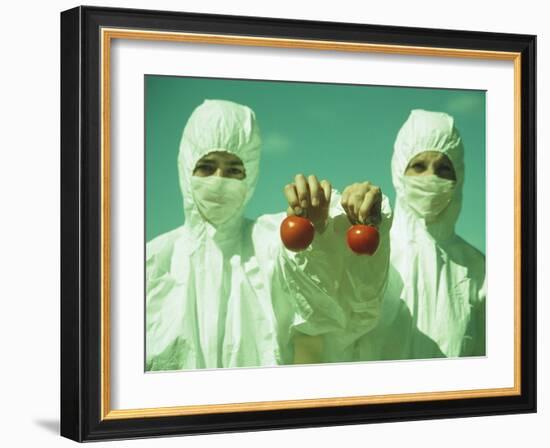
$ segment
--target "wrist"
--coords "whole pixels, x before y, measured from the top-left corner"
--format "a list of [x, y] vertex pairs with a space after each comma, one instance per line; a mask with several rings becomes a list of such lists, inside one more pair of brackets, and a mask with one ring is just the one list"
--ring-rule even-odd
[[313, 221], [312, 222], [316, 232], [320, 233], [318, 234], [322, 234], [326, 231], [328, 224], [328, 216], [327, 218], [319, 220]]

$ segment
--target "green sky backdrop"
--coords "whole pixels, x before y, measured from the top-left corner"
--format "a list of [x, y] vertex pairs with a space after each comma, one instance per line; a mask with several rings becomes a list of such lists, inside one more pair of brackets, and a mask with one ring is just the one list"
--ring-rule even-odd
[[465, 150], [465, 178], [463, 208], [457, 226], [457, 233], [485, 253], [485, 91], [478, 91], [266, 81], [195, 78], [147, 75], [145, 79], [146, 173], [146, 241], [182, 224], [184, 220], [176, 163], [180, 138], [184, 126], [192, 111], [206, 99], [226, 99], [247, 105], [255, 111], [260, 127], [263, 141], [259, 180], [256, 191], [245, 212], [250, 217], [287, 210], [282, 187], [292, 180], [296, 173], [315, 174], [321, 179], [326, 178], [340, 191], [350, 183], [368, 180], [380, 186], [393, 205], [395, 194], [391, 181], [390, 163], [395, 136], [411, 110], [416, 108], [446, 112], [452, 115], [463, 139]]

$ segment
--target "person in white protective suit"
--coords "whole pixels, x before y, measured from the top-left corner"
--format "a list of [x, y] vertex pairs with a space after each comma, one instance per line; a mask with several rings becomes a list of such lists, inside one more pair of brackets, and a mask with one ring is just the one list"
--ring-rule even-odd
[[362, 359], [390, 359], [477, 356], [485, 354], [485, 256], [455, 233], [455, 225], [461, 209], [464, 178], [463, 144], [452, 117], [444, 113], [419, 110], [413, 110], [397, 135], [392, 162], [392, 178], [396, 193], [393, 225], [391, 231], [391, 266], [382, 315], [377, 329], [362, 339]]
[[[307, 214], [316, 226], [315, 238], [309, 248], [299, 253], [291, 253], [281, 243], [279, 229], [285, 213], [266, 215], [254, 220], [243, 217], [243, 210], [253, 194], [258, 177], [261, 140], [254, 112], [246, 106], [223, 100], [207, 100], [194, 110], [183, 131], [178, 159], [178, 168], [185, 215], [185, 224], [153, 239], [146, 247], [146, 370], [162, 370], [279, 365], [297, 362], [330, 361], [336, 357], [328, 353], [330, 346], [309, 343], [326, 334], [334, 333], [341, 347], [375, 326], [386, 281], [389, 258], [389, 228], [387, 212], [381, 211], [381, 244], [375, 255], [367, 259], [350, 254], [335, 224], [343, 213], [327, 181], [319, 183], [314, 176], [297, 176], [295, 183], [287, 185], [285, 192], [289, 202], [289, 214]], [[304, 339], [306, 348], [296, 348]]]

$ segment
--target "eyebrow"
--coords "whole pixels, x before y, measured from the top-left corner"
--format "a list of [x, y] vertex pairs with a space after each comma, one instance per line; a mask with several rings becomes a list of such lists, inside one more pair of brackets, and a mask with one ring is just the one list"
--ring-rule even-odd
[[[244, 166], [243, 162], [239, 160], [230, 160], [226, 162], [228, 165], [235, 166]], [[217, 160], [215, 160], [206, 158], [200, 160], [196, 163], [202, 163], [213, 164], [217, 163]]]
[[435, 161], [439, 165], [444, 164], [449, 165], [453, 167], [454, 167], [452, 161], [447, 157], [442, 157]]

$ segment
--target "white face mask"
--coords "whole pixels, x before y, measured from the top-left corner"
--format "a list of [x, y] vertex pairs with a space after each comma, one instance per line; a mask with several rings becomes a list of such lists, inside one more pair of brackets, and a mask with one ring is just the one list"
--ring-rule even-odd
[[215, 226], [222, 224], [241, 212], [245, 202], [247, 190], [245, 182], [241, 180], [216, 176], [201, 177], [197, 176], [191, 176], [191, 187], [194, 201], [203, 218]]
[[403, 176], [404, 196], [407, 204], [419, 217], [432, 222], [439, 214], [445, 210], [453, 198], [456, 182], [451, 180], [441, 178], [435, 175], [425, 175], [421, 176]]

